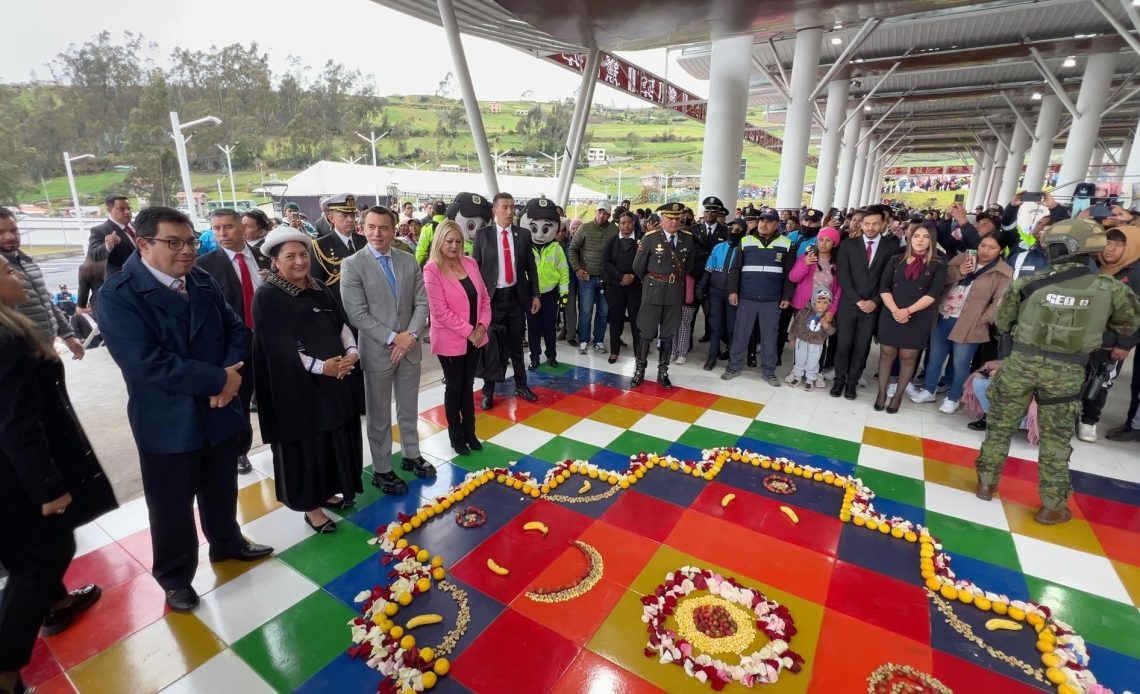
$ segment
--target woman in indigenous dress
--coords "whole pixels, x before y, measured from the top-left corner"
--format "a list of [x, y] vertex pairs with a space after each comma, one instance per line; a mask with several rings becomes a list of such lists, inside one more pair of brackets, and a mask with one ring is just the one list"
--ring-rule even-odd
[[271, 444], [277, 498], [290, 509], [304, 512], [306, 524], [318, 534], [336, 532], [336, 524], [322, 511], [322, 506], [339, 510], [353, 507], [355, 494], [362, 492], [363, 445], [360, 418], [364, 411], [362, 374], [355, 368], [359, 358], [355, 340], [329, 288], [309, 276], [311, 241], [307, 234], [287, 227], [280, 227], [267, 234], [261, 251], [270, 257], [275, 271], [256, 292], [253, 308], [254, 329], [253, 352], [259, 422], [263, 440]]

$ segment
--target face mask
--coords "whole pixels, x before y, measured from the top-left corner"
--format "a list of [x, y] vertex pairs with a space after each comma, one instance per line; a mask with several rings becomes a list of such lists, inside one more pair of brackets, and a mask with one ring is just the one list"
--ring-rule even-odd
[[728, 239], [730, 246], [739, 246], [741, 240], [743, 235], [742, 233], [739, 233], [734, 230], [729, 235]]

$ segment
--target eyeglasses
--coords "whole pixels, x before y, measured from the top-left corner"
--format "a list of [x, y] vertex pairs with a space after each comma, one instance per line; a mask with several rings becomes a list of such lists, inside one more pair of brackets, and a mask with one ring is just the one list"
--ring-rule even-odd
[[192, 250], [196, 250], [201, 244], [200, 240], [194, 239], [189, 240], [177, 238], [161, 238], [153, 237], [147, 240], [154, 242], [161, 242], [167, 245], [171, 251], [178, 252], [189, 246]]

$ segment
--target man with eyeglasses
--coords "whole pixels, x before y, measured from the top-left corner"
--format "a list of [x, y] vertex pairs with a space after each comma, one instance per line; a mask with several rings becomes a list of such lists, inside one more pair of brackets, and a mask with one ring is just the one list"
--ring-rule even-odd
[[170, 207], [153, 207], [142, 210], [134, 221], [138, 250], [100, 289], [100, 329], [111, 356], [121, 369], [129, 393], [128, 418], [138, 448], [144, 492], [148, 505], [153, 553], [153, 576], [165, 591], [167, 606], [180, 613], [194, 610], [200, 600], [191, 585], [198, 563], [198, 541], [194, 518], [195, 499], [211, 562], [230, 560], [253, 561], [272, 554], [272, 548], [245, 540], [236, 520], [237, 489], [236, 470], [246, 423], [238, 396], [246, 344], [246, 327], [229, 305], [216, 281], [195, 263], [198, 243], [188, 216]]

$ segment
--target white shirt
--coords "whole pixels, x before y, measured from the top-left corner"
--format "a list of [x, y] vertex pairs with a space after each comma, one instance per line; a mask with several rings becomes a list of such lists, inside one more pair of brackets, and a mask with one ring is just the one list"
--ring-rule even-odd
[[350, 235], [343, 235], [338, 231], [334, 231], [339, 238], [346, 247], [350, 248], [353, 253], [361, 249], [353, 244], [353, 237]]
[[253, 290], [256, 291], [261, 285], [263, 281], [259, 273], [259, 268], [248, 245], [248, 243], [239, 254], [223, 247], [231, 262], [235, 272], [240, 282], [241, 276], [241, 271], [238, 263], [237, 256], [241, 255], [243, 257], [252, 279]]
[[174, 291], [177, 291], [173, 285], [178, 281], [182, 280], [185, 289], [185, 277], [174, 277], [166, 274], [158, 270], [149, 264], [140, 254], [140, 259], [145, 267], [160, 284]]
[[495, 246], [497, 255], [499, 259], [498, 266], [498, 274], [496, 288], [504, 288], [514, 286], [518, 280], [519, 269], [517, 266], [514, 241], [514, 235], [511, 228], [505, 228], [507, 238], [510, 251], [512, 266], [512, 282], [507, 283], [505, 276], [505, 265], [503, 261], [503, 246], [502, 241], [504, 228], [496, 224]]
[[862, 238], [864, 251], [866, 253], [867, 246], [870, 245], [871, 250], [869, 259], [867, 264], [870, 265], [874, 260], [878, 245], [881, 240], [881, 234], [871, 239], [864, 237]]

